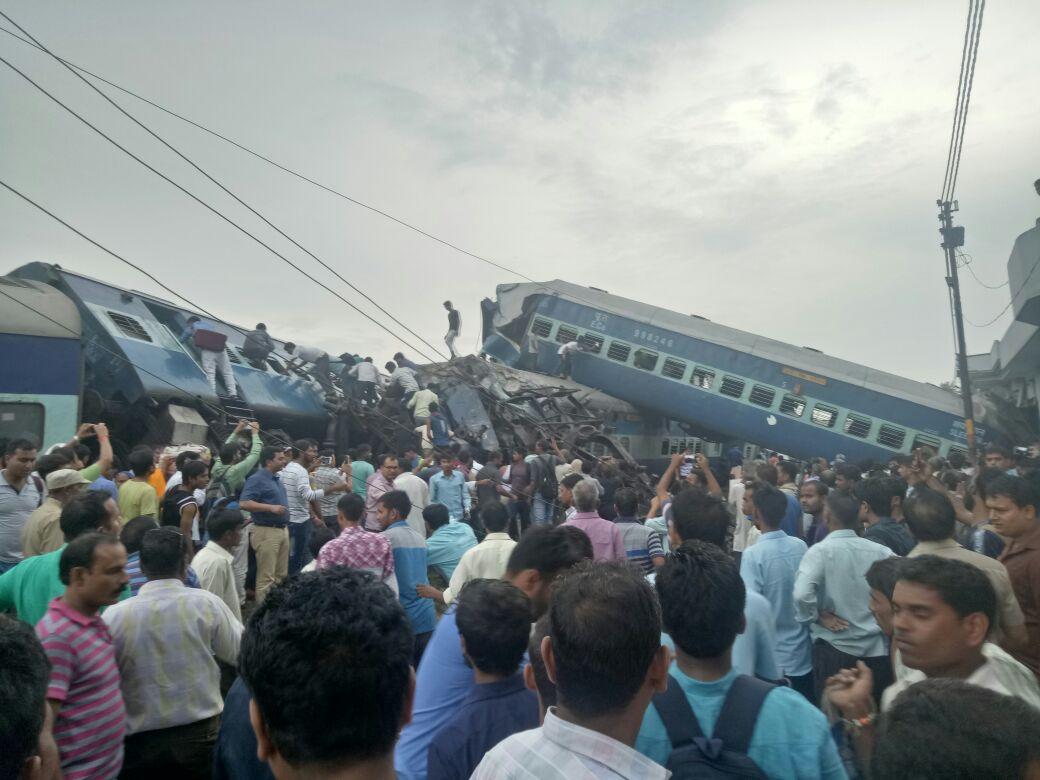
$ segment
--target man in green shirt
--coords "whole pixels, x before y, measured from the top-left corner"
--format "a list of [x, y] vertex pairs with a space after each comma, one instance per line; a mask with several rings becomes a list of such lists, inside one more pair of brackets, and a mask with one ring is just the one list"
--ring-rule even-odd
[[370, 445], [362, 444], [356, 450], [356, 456], [350, 461], [352, 468], [352, 492], [359, 495], [363, 498], [367, 498], [367, 479], [374, 473], [375, 468], [371, 462], [372, 453]]
[[[221, 448], [218, 457], [210, 467], [210, 486], [215, 485], [222, 481], [225, 483], [228, 494], [232, 495], [241, 490], [247, 476], [257, 464], [263, 444], [259, 434], [260, 430], [258, 422], [250, 422], [240, 420]], [[252, 432], [252, 440], [250, 450], [243, 455], [240, 435], [248, 429]]]
[[[118, 535], [121, 525], [119, 509], [114, 499], [102, 492], [89, 491], [70, 500], [62, 509], [60, 523], [66, 543], [56, 551], [26, 559], [0, 577], [0, 611], [16, 611], [19, 618], [33, 626], [45, 615], [51, 600], [63, 594], [66, 589], [59, 576], [59, 563], [62, 552], [70, 541], [84, 534], [96, 532]], [[132, 595], [128, 586], [120, 598], [124, 599]]]
[[133, 477], [119, 487], [119, 509], [126, 522], [140, 516], [149, 516], [158, 520], [159, 503], [155, 489], [149, 481], [149, 477], [155, 468], [153, 453], [146, 445], [133, 449], [128, 457], [128, 464], [133, 473]]
[[[111, 467], [114, 457], [107, 427], [104, 423], [83, 423], [79, 427], [75, 436], [65, 445], [60, 450], [69, 457], [70, 468], [76, 468], [87, 482], [92, 482], [100, 477]], [[98, 457], [90, 466], [84, 466], [84, 461], [77, 449], [78, 445], [83, 445], [83, 440], [97, 436], [99, 447]]]

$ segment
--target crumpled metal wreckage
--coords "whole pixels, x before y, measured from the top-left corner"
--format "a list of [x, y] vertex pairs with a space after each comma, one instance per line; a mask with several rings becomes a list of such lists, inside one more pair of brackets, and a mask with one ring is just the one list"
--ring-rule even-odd
[[[639, 411], [628, 403], [576, 382], [488, 362], [472, 355], [448, 362], [421, 366], [417, 375], [424, 386], [435, 385], [442, 410], [446, 411], [457, 439], [466, 442], [477, 460], [486, 451], [520, 449], [531, 453], [538, 439], [555, 439], [560, 449], [570, 451], [575, 458], [594, 461], [610, 458], [618, 468], [621, 486], [634, 488], [643, 500], [654, 493], [649, 477], [613, 434], [612, 421], [623, 415], [636, 415]], [[402, 406], [400, 399], [384, 397], [376, 407], [365, 406], [353, 399], [346, 399], [340, 404], [339, 419], [349, 423], [351, 442], [368, 441], [376, 452], [400, 450], [419, 441], [412, 415]]]

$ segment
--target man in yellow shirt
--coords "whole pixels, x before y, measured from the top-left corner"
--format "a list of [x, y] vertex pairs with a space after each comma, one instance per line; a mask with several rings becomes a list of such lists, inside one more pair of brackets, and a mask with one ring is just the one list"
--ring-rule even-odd
[[119, 488], [119, 504], [120, 512], [125, 522], [140, 516], [149, 516], [158, 520], [158, 495], [149, 480], [155, 468], [153, 452], [147, 447], [139, 447], [131, 452], [127, 460], [134, 476]]
[[66, 468], [51, 472], [46, 476], [47, 498], [30, 516], [21, 534], [23, 556], [27, 558], [57, 550], [65, 544], [65, 537], [59, 523], [62, 508], [89, 483], [78, 470]]

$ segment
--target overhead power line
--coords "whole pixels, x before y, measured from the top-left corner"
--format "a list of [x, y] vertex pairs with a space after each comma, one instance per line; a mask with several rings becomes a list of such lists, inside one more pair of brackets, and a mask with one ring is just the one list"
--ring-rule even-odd
[[972, 256], [963, 252], [958, 252], [957, 255], [963, 262], [957, 267], [966, 268], [977, 283], [983, 288], [991, 290], [997, 290], [1009, 285], [1009, 281], [1005, 281], [997, 285], [991, 285], [984, 282], [978, 277], [973, 268], [973, 264], [974, 260]]
[[[65, 65], [74, 69], [228, 144], [300, 180], [352, 204], [371, 212], [463, 255], [537, 285], [540, 289], [552, 292], [561, 292], [552, 286], [538, 281], [512, 268], [497, 262], [483, 255], [471, 251], [411, 223], [384, 210], [351, 196], [331, 186], [314, 179], [180, 113], [166, 107], [134, 91], [68, 60], [63, 59], [12, 31], [0, 26], [0, 31], [27, 45], [49, 54]], [[575, 295], [586, 303], [593, 302]]]
[[[391, 320], [431, 349], [434, 353], [443, 358], [443, 354], [420, 335], [412, 330], [363, 291], [341, 275], [333, 268], [290, 236], [196, 163], [135, 117], [63, 60], [52, 52], [36, 38], [0, 9], [0, 15], [30, 39], [41, 50], [48, 54], [66, 69], [125, 116], [196, 170], [225, 193], [314, 260], [374, 306]], [[34, 85], [38, 86], [22, 72], [17, 71]], [[8, 66], [14, 68], [10, 63], [4, 60]]]
[[946, 166], [941, 192], [941, 200], [952, 200], [955, 193], [963, 144], [978, 51], [985, 0], [969, 0], [955, 106]]
[[312, 276], [305, 270], [261, 239], [238, 224], [218, 210], [123, 146], [53, 95], [6, 59], [0, 56], [0, 61], [13, 70], [49, 98], [130, 157], [232, 226], [282, 260], [291, 267], [330, 293], [374, 324], [429, 361], [434, 362], [425, 352], [409, 343], [400, 335], [345, 298], [339, 293]]
[[966, 318], [964, 319], [972, 326], [978, 328], [984, 328], [993, 324], [1003, 316], [1014, 304], [1019, 296], [1026, 288], [1030, 280], [1040, 266], [1040, 259], [1034, 265], [1018, 290], [1014, 293], [1006, 306], [995, 316], [986, 322], [981, 324], [974, 323]]

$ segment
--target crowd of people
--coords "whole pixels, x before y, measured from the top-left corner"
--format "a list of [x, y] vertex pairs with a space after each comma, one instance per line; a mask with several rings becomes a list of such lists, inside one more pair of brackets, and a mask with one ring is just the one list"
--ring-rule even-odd
[[584, 460], [545, 438], [529, 451], [474, 452], [456, 442], [432, 390], [397, 380], [421, 433], [415, 447], [377, 455], [362, 444], [343, 458], [307, 439], [285, 444], [242, 421], [215, 454], [201, 446], [161, 452], [141, 445], [117, 463], [104, 424], [83, 425], [73, 440], [43, 451], [26, 439], [5, 443], [0, 481], [0, 604], [0, 697], [0, 778], [507, 778], [937, 778], [1030, 777], [1040, 768], [1040, 476], [1034, 459], [991, 445], [976, 465], [922, 450], [881, 463], [814, 462], [675, 454], [649, 496], [632, 489], [611, 459]]

